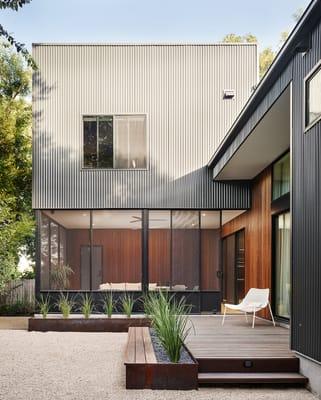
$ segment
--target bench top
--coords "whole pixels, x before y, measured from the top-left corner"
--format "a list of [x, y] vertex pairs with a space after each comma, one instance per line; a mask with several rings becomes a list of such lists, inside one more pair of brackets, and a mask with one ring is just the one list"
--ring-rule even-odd
[[157, 363], [156, 357], [150, 335], [148, 327], [129, 327], [125, 358], [125, 364], [144, 364]]

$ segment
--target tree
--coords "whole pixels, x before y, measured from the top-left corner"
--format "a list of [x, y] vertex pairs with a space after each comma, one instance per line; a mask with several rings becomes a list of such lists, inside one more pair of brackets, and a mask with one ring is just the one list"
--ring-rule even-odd
[[3, 44], [0, 44], [0, 74], [1, 78], [0, 87], [0, 292], [4, 287], [6, 282], [17, 275], [17, 266], [19, 259], [19, 253], [24, 247], [30, 256], [34, 257], [34, 238], [35, 224], [31, 204], [31, 126], [32, 114], [30, 102], [26, 102], [26, 96], [30, 95], [31, 85], [31, 72], [22, 56]]
[[233, 33], [232, 33], [225, 35], [222, 40], [222, 43], [257, 43], [257, 39], [256, 36], [255, 36], [250, 33], [247, 34], [242, 36], [241, 35], [237, 35]]
[[[0, 38], [2, 37], [12, 46], [14, 46], [17, 52], [22, 54], [29, 66], [35, 69], [36, 65], [34, 61], [23, 43], [16, 41], [12, 35], [0, 24]], [[26, 4], [30, 3], [32, 0], [0, 0], [0, 9], [10, 9], [14, 11], [17, 11]]]
[[[259, 57], [259, 72], [260, 78], [262, 78], [272, 63], [277, 53], [278, 48], [275, 52], [271, 47], [267, 47], [260, 52]], [[233, 33], [229, 33], [222, 38], [222, 43], [257, 43], [258, 41], [256, 36], [250, 33], [243, 35], [238, 35]], [[281, 47], [287, 39], [289, 35], [289, 31], [283, 31], [280, 35], [280, 40], [279, 47]], [[304, 11], [301, 7], [292, 16], [295, 22], [298, 22], [302, 15]]]
[[271, 47], [267, 47], [262, 51], [260, 52], [259, 57], [259, 72], [260, 78], [262, 78], [271, 65], [275, 57], [275, 53], [272, 49]]

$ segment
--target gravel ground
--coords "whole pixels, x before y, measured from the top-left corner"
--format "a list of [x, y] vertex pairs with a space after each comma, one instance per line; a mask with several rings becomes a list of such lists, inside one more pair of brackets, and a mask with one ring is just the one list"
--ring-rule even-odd
[[247, 388], [203, 388], [197, 391], [141, 391], [131, 390], [126, 391], [124, 387], [125, 377], [125, 370], [122, 362], [126, 341], [127, 333], [65, 333], [53, 332], [43, 333], [12, 330], [0, 330], [0, 400], [7, 400], [72, 400], [98, 400], [102, 399], [129, 400], [155, 399], [214, 400], [309, 400], [316, 399], [309, 392], [303, 389]]

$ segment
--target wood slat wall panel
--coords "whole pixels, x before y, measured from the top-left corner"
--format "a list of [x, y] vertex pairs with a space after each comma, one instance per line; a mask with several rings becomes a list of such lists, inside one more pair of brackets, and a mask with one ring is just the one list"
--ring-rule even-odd
[[171, 235], [170, 230], [164, 229], [151, 229], [149, 232], [149, 282], [154, 283], [165, 286], [169, 285], [171, 278], [171, 266], [170, 243]]
[[[271, 191], [272, 177], [271, 168], [269, 167], [258, 176], [253, 183], [252, 192], [252, 206], [250, 210], [234, 219], [222, 226], [222, 237], [225, 237], [241, 229], [245, 228], [245, 291], [247, 292], [251, 287], [262, 288], [271, 288], [272, 262], [272, 228], [271, 205]], [[269, 318], [268, 311], [266, 310], [262, 312], [262, 316]]]

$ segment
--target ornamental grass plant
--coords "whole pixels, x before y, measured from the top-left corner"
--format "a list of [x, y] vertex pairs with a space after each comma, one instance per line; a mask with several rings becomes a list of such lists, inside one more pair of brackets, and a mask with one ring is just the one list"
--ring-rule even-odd
[[181, 353], [183, 345], [192, 327], [188, 325], [191, 306], [187, 305], [185, 299], [181, 298], [178, 302], [174, 297], [174, 295], [171, 296], [166, 292], [161, 291], [157, 293], [149, 293], [144, 300], [144, 305], [145, 311], [151, 320], [152, 327], [155, 331], [171, 362], [176, 363], [180, 362]]

